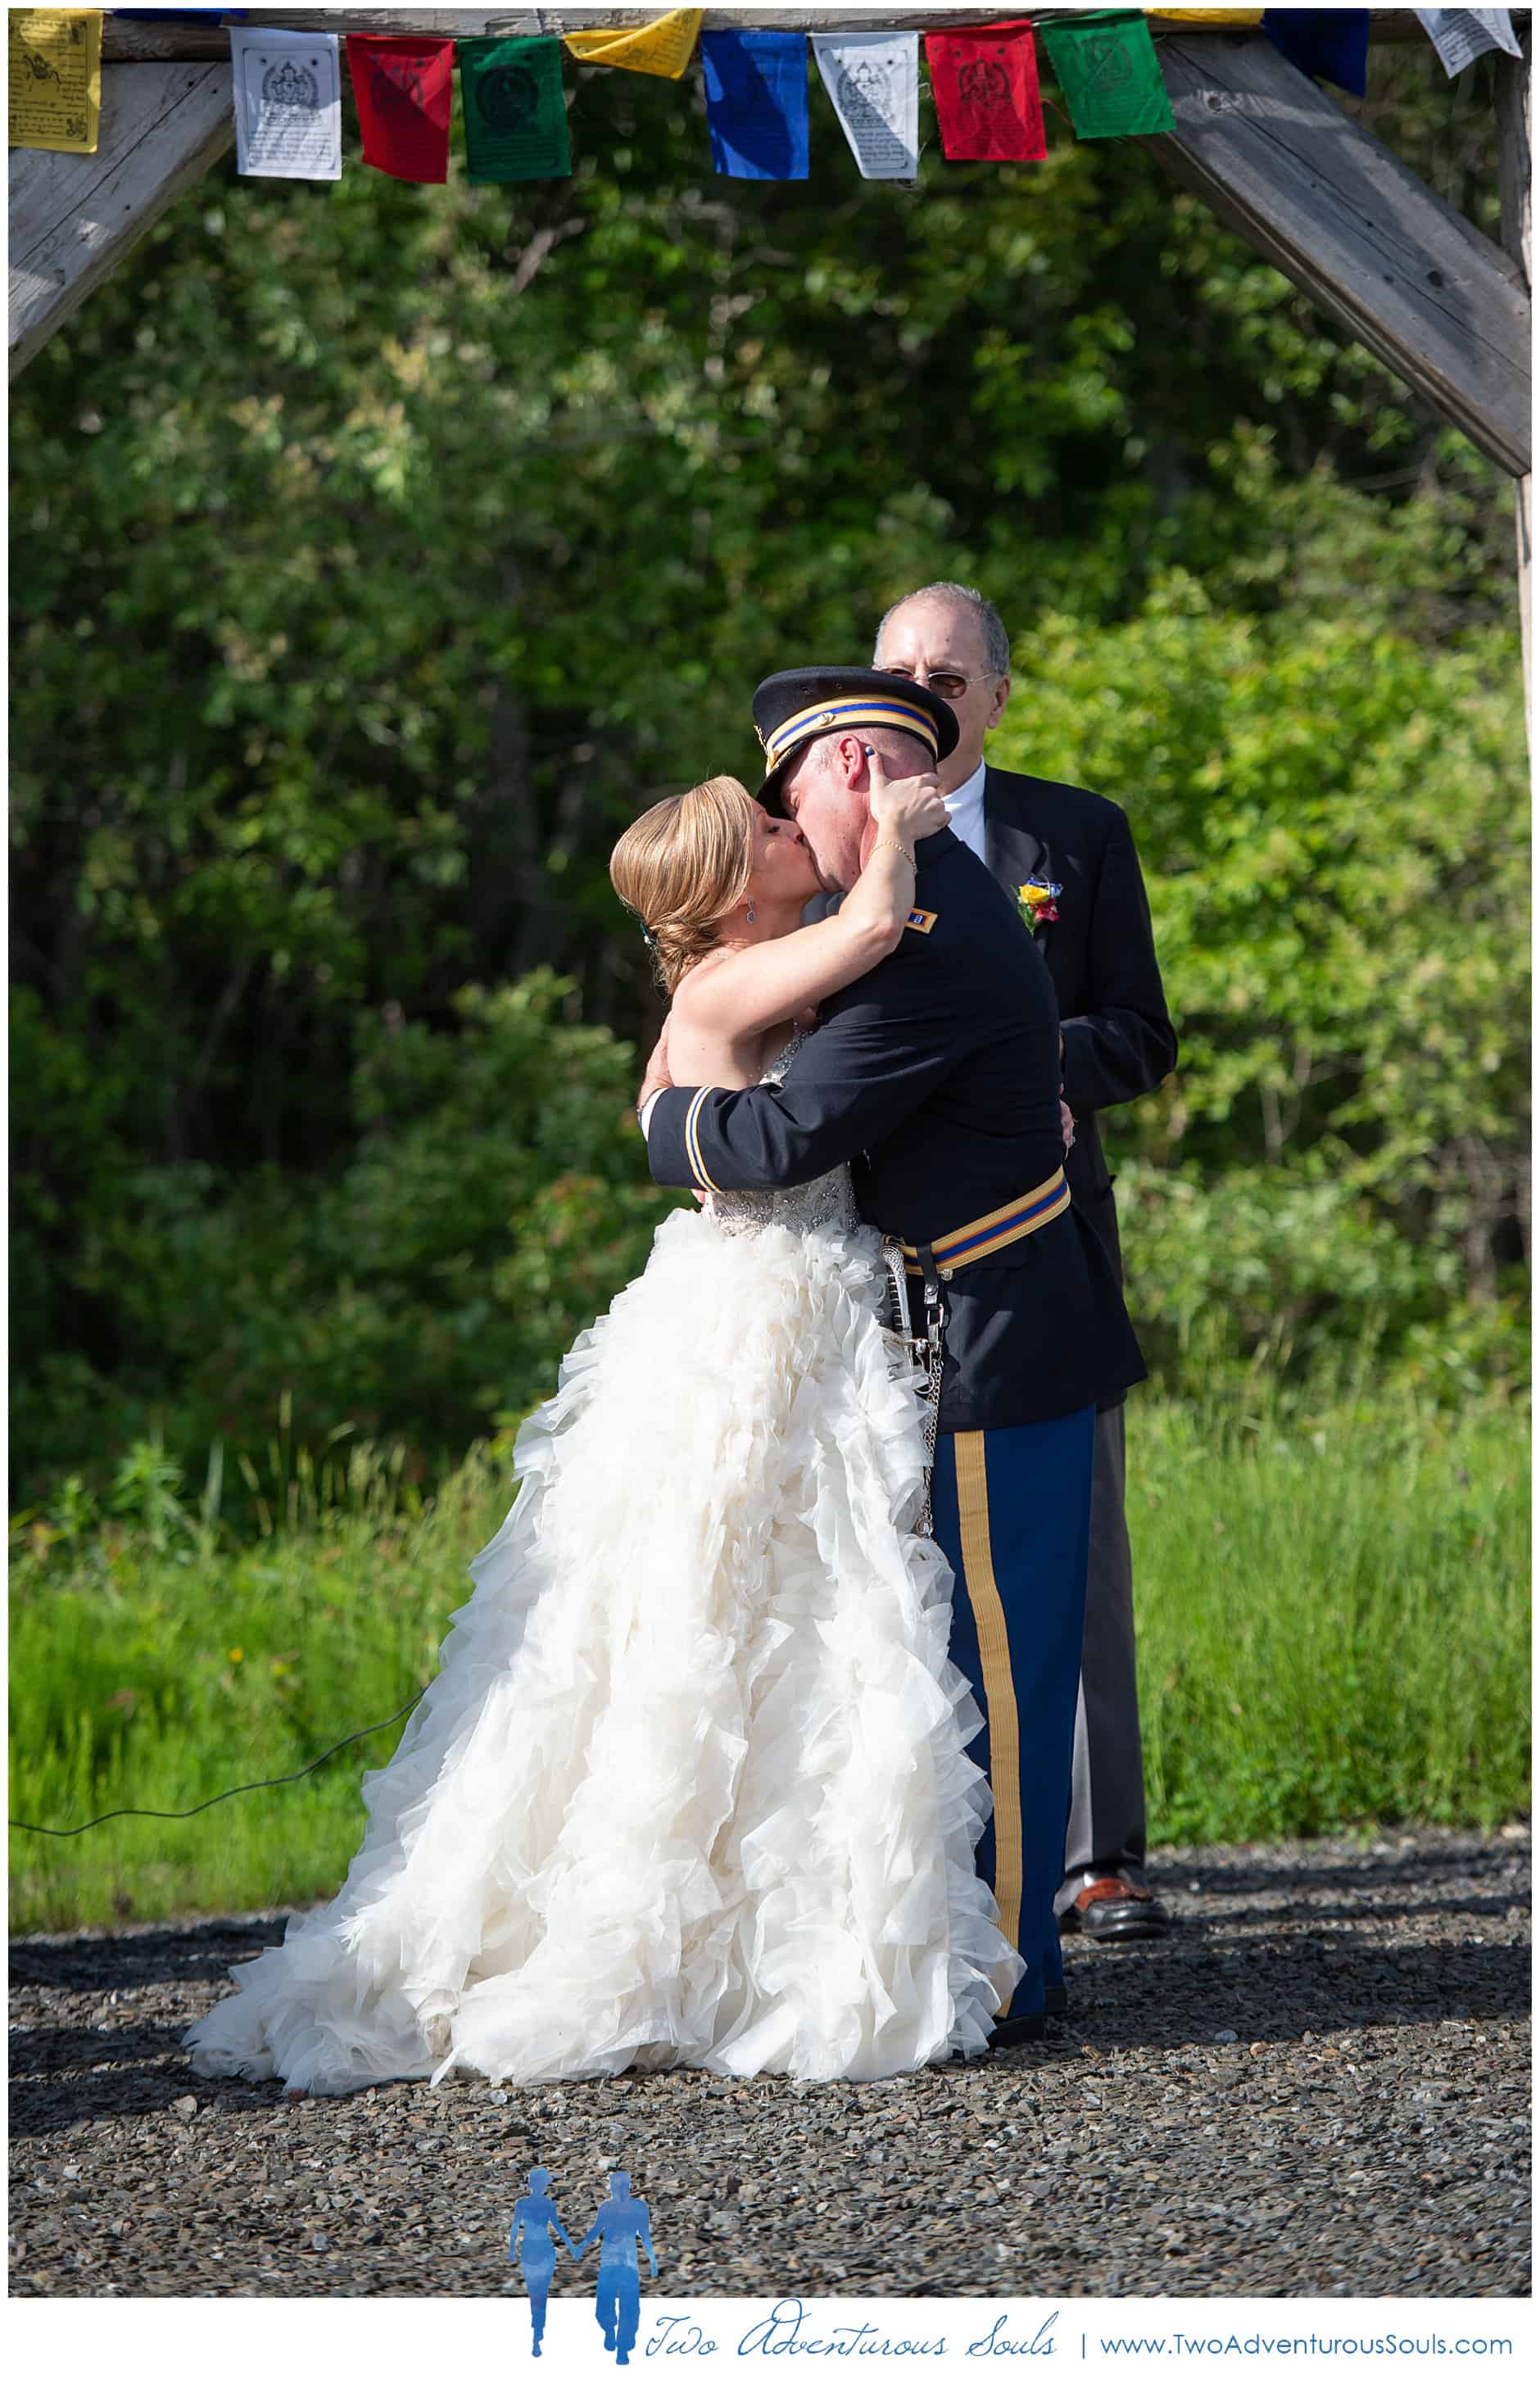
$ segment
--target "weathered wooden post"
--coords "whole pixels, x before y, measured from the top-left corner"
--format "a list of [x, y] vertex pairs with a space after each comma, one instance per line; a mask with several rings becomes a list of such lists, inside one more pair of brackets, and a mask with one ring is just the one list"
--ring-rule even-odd
[[[1502, 243], [1508, 256], [1521, 272], [1526, 289], [1532, 290], [1531, 250], [1532, 202], [1532, 32], [1524, 32], [1522, 58], [1495, 56], [1498, 166]], [[1532, 473], [1524, 473], [1516, 481], [1517, 558], [1526, 714], [1532, 761], [1534, 751], [1533, 646], [1532, 641]]]

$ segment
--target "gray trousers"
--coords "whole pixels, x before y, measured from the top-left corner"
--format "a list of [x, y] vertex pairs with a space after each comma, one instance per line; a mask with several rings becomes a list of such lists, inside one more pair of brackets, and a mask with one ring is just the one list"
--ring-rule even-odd
[[1096, 1421], [1088, 1589], [1063, 1885], [1056, 1900], [1056, 1912], [1063, 1912], [1088, 1874], [1117, 1869], [1142, 1884], [1147, 1841], [1136, 1670], [1130, 1551], [1125, 1516], [1125, 1408], [1121, 1405], [1100, 1414]]

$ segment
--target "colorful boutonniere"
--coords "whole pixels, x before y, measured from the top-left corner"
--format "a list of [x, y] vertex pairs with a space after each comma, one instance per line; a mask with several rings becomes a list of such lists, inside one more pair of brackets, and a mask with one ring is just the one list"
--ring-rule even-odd
[[1025, 882], [1018, 889], [1018, 903], [1022, 917], [1030, 931], [1035, 931], [1039, 925], [1058, 921], [1057, 898], [1063, 894], [1062, 883], [1045, 880]]

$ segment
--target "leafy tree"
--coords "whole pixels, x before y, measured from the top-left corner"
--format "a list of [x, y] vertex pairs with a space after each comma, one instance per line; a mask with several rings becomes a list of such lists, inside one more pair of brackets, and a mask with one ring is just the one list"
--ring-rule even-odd
[[[384, 1048], [462, 1058], [505, 1031], [458, 996], [554, 968], [574, 982], [587, 1021], [633, 1037], [655, 1017], [639, 941], [618, 922], [603, 869], [615, 831], [643, 800], [714, 769], [754, 770], [745, 698], [762, 671], [803, 653], [862, 654], [883, 603], [938, 571], [988, 585], [1033, 654], [1086, 655], [1183, 585], [1203, 589], [1217, 622], [1374, 616], [1429, 650], [1499, 631], [1510, 604], [1507, 489], [1129, 145], [1056, 142], [1044, 167], [951, 167], [930, 146], [917, 191], [859, 182], [818, 89], [810, 182], [772, 187], [710, 179], [698, 88], [570, 71], [576, 174], [563, 184], [420, 189], [350, 166], [336, 187], [210, 177], [32, 363], [12, 398], [14, 1063], [19, 1465], [45, 1476], [117, 1432], [102, 1405], [180, 1404], [188, 1438], [223, 1412], [188, 1388], [243, 1336], [242, 1403], [286, 1379], [281, 1301], [319, 1318], [321, 1256], [356, 1311], [327, 1349], [371, 1366], [426, 1446], [463, 1431], [451, 1354], [405, 1391], [446, 1252], [490, 1255], [479, 1196], [414, 1279], [362, 1277], [313, 1223], [381, 1213], [355, 1174], [389, 1143], [365, 1092]], [[1376, 53], [1379, 99], [1436, 151], [1454, 104], [1471, 191], [1483, 180], [1477, 101], [1439, 96], [1429, 68]], [[1205, 1178], [1255, 1158], [1237, 1128], [1254, 1094], [1194, 1110], [1190, 1153]], [[1087, 744], [1085, 768], [1119, 796], [1151, 784], [1151, 757]], [[1441, 1162], [1394, 1231], [1414, 1234], [1470, 1195]], [[315, 1415], [350, 1406], [333, 1364], [315, 1361]], [[1292, 1137], [1303, 1147], [1330, 1107], [1315, 1083]], [[527, 1381], [511, 1360], [462, 1384]]]
[[[1125, 1187], [1138, 1303], [1168, 1355], [1194, 1346], [1248, 1360], [1301, 1357], [1374, 1327], [1411, 1357], [1431, 1355], [1419, 1325], [1516, 1297], [1528, 1257], [1530, 1173], [1527, 1035], [1528, 821], [1517, 642], [1491, 635], [1444, 650], [1421, 646], [1386, 621], [1389, 601], [1324, 619], [1305, 603], [1260, 616], [1216, 610], [1195, 581], [1175, 576], [1131, 622], [1088, 636], [1077, 622], [1049, 622], [1025, 653], [998, 759], [1114, 791], [1129, 809], [1146, 867], [1165, 980], [1182, 1030], [1182, 1065], [1165, 1089], [1111, 1123], [1133, 1162]], [[1495, 1342], [1484, 1315], [1470, 1324], [1483, 1364], [1522, 1369], [1519, 1317]]]

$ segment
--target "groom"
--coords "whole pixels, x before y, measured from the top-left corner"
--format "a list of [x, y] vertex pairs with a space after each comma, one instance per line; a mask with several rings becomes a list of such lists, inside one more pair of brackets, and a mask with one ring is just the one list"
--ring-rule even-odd
[[[652, 1175], [663, 1185], [722, 1191], [795, 1186], [850, 1162], [863, 1214], [905, 1246], [912, 1332], [941, 1348], [940, 1406], [932, 1492], [935, 1533], [957, 1577], [950, 1656], [969, 1680], [986, 1723], [969, 1750], [991, 1780], [994, 1810], [975, 1859], [1027, 1969], [994, 2031], [996, 2045], [1038, 2035], [1047, 1994], [1063, 1981], [1055, 1913], [1069, 1801], [1086, 1581], [1095, 1407], [1144, 1376], [1142, 1361], [1103, 1247], [1069, 1202], [1059, 1105], [1060, 1044], [1052, 984], [1015, 906], [951, 830], [918, 843], [915, 906], [897, 951], [821, 1008], [821, 1030], [793, 1059], [783, 1084], [740, 1090], [643, 1086], [642, 1097]], [[877, 837], [868, 807], [873, 758], [890, 779], [929, 768], [956, 744], [958, 722], [946, 703], [918, 682], [859, 667], [819, 667], [774, 675], [756, 692], [753, 712], [768, 766], [758, 800], [799, 825], [828, 891], [849, 889]]]

